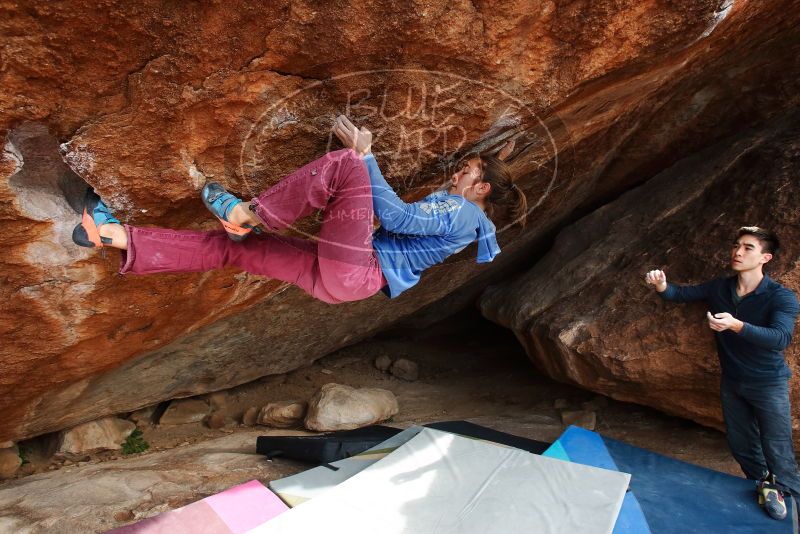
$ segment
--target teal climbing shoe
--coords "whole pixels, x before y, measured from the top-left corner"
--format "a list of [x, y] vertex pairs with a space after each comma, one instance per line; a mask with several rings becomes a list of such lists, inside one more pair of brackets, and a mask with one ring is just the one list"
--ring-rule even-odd
[[83, 203], [82, 220], [74, 229], [72, 235], [72, 239], [77, 245], [90, 248], [98, 248], [112, 244], [111, 238], [100, 236], [98, 228], [102, 225], [107, 224], [121, 224], [119, 220], [115, 217], [92, 188], [87, 190]]
[[208, 210], [218, 219], [227, 233], [228, 237], [235, 241], [244, 241], [253, 230], [259, 233], [254, 227], [248, 224], [240, 226], [231, 223], [228, 218], [234, 207], [243, 201], [230, 193], [218, 183], [214, 182], [210, 182], [204, 186], [201, 195], [203, 201]]

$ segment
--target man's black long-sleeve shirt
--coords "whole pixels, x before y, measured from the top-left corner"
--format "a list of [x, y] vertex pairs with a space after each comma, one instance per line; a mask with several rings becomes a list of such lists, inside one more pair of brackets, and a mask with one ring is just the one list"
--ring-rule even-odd
[[737, 381], [758, 382], [773, 382], [788, 378], [791, 374], [783, 353], [791, 341], [795, 323], [800, 307], [794, 292], [765, 276], [756, 289], [735, 304], [733, 297], [737, 282], [737, 276], [718, 278], [700, 285], [684, 286], [669, 284], [666, 290], [658, 295], [666, 300], [678, 302], [706, 301], [712, 314], [727, 312], [745, 324], [739, 334], [729, 330], [715, 333], [717, 348], [724, 377]]

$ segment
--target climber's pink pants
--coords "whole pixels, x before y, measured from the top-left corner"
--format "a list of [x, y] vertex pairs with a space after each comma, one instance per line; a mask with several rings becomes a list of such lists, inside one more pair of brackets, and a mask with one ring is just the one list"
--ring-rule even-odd
[[[328, 303], [338, 303], [364, 299], [378, 292], [385, 284], [372, 244], [373, 206], [369, 176], [365, 164], [353, 150], [347, 149], [329, 153], [294, 172], [252, 200], [255, 212], [269, 230], [260, 236], [253, 234], [240, 243], [229, 239], [224, 230], [197, 231], [125, 226], [128, 234], [128, 250], [123, 252], [121, 274], [178, 273], [204, 271], [232, 266], [248, 272], [292, 283], [318, 299]], [[318, 209], [323, 209], [323, 220], [319, 233], [313, 240], [284, 236], [276, 233]]]

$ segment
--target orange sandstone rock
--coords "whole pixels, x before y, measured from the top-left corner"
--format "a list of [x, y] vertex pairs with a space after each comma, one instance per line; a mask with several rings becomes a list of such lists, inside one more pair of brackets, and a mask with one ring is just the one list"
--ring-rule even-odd
[[[475, 297], [487, 281], [530, 261], [530, 250], [558, 228], [684, 157], [750, 124], [771, 119], [797, 103], [796, 38], [797, 13], [790, 0], [721, 3], [717, 0], [637, 1], [450, 2], [429, 0], [411, 9], [390, 3], [231, 2], [217, 3], [110, 2], [103, 5], [75, 0], [55, 4], [30, 2], [0, 5], [0, 135], [4, 146], [0, 163], [0, 279], [2, 347], [0, 440], [18, 440], [174, 398], [202, 394], [296, 368], [458, 291], [460, 303]], [[69, 235], [78, 218], [73, 209], [83, 183], [95, 187], [122, 219], [133, 224], [202, 229], [217, 227], [196, 197], [205, 180], [214, 179], [247, 197], [273, 184], [286, 173], [329, 149], [331, 117], [345, 111], [376, 132], [375, 149], [392, 184], [410, 201], [437, 186], [454, 150], [492, 150], [514, 135], [518, 146], [510, 161], [532, 208], [526, 233], [500, 232], [504, 253], [490, 266], [475, 266], [473, 247], [426, 273], [420, 287], [389, 303], [381, 294], [364, 302], [330, 308], [281, 283], [231, 271], [143, 277], [115, 275], [119, 253], [100, 254], [72, 246]], [[312, 235], [318, 223], [313, 217], [299, 224], [295, 231]]]

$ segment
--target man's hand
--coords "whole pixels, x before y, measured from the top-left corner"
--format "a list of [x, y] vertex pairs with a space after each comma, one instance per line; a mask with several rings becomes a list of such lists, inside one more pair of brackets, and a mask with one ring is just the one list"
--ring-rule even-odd
[[667, 285], [666, 274], [661, 270], [651, 270], [646, 274], [645, 279], [648, 284], [654, 286], [656, 290], [660, 293], [667, 289]]
[[371, 132], [365, 128], [358, 129], [345, 115], [339, 115], [334, 122], [333, 131], [345, 147], [353, 149], [361, 156], [368, 154], [371, 150], [372, 136]]
[[709, 327], [713, 330], [720, 332], [726, 330], [730, 330], [736, 333], [739, 333], [743, 327], [744, 323], [734, 317], [729, 313], [725, 312], [712, 315], [710, 312], [707, 312], [707, 316]]

